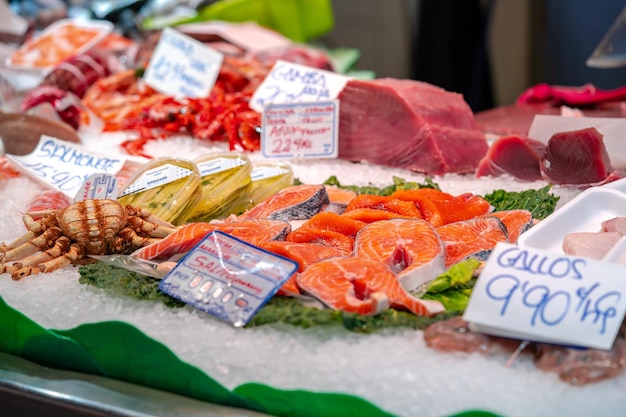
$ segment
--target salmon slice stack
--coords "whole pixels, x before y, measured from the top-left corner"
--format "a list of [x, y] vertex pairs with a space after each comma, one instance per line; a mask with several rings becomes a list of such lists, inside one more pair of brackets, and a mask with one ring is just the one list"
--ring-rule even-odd
[[345, 212], [348, 212], [355, 209], [366, 208], [370, 208], [388, 211], [410, 218], [422, 218], [421, 214], [412, 202], [402, 200], [388, 196], [383, 196], [367, 194], [361, 194], [351, 200], [347, 206]]
[[341, 216], [353, 219], [358, 220], [365, 223], [371, 223], [382, 220], [389, 220], [395, 218], [406, 218], [406, 216], [386, 210], [373, 208], [358, 208], [348, 211], [344, 212]]
[[397, 274], [397, 278], [402, 287], [408, 291], [414, 291], [444, 272], [445, 258], [444, 244], [433, 226], [424, 219], [391, 219], [368, 224], [357, 235], [354, 246], [354, 252], [357, 257], [370, 259], [385, 265]]
[[263, 218], [281, 220], [287, 221], [308, 219], [324, 209], [330, 203], [326, 188], [322, 185], [294, 185], [283, 189], [277, 193], [261, 202], [249, 210], [239, 216], [240, 219]]
[[314, 243], [302, 243], [279, 240], [269, 240], [257, 244], [257, 246], [273, 253], [290, 259], [298, 263], [298, 268], [297, 273], [291, 276], [283, 285], [277, 293], [285, 296], [296, 296], [303, 295], [297, 283], [297, 275], [302, 272], [310, 266], [322, 260], [343, 255], [342, 251], [334, 247], [321, 245]]
[[154, 259], [167, 259], [175, 255], [182, 255], [189, 251], [211, 232], [218, 230], [243, 240], [254, 245], [264, 241], [273, 240], [283, 240], [291, 230], [290, 224], [281, 220], [261, 219], [242, 220], [206, 223], [202, 222], [190, 223], [179, 227], [176, 231], [160, 241], [137, 250], [132, 255], [137, 258], [149, 260]]
[[491, 204], [482, 197], [468, 193], [456, 196], [431, 188], [420, 188], [422, 189], [404, 190], [399, 190], [394, 192], [391, 197], [406, 201], [410, 201], [414, 203], [420, 212], [423, 218], [431, 223], [435, 227], [458, 221], [467, 220], [488, 213], [492, 210]]
[[298, 229], [294, 230], [287, 235], [286, 240], [293, 242], [306, 243], [315, 243], [336, 248], [342, 251], [343, 255], [351, 255], [353, 250], [354, 240], [358, 232], [366, 223], [337, 214], [333, 212], [322, 212], [315, 215], [301, 225]]
[[417, 315], [424, 316], [430, 316], [444, 311], [443, 305], [436, 301], [424, 300], [411, 296], [399, 283], [395, 274], [385, 265], [375, 260], [356, 257], [341, 257], [323, 260], [312, 265], [298, 275], [297, 280], [299, 286], [304, 292], [317, 298], [330, 308], [363, 315], [375, 315], [390, 307], [410, 311]]
[[485, 216], [447, 224], [436, 228], [437, 232], [445, 246], [445, 267], [447, 268], [470, 257], [474, 257], [484, 261], [498, 242], [508, 242], [509, 240], [506, 228], [502, 221], [495, 217]]

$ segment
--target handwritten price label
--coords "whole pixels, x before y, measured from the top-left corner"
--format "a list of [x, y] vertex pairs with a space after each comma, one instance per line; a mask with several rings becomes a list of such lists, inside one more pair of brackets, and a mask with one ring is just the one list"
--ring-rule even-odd
[[267, 158], [336, 158], [338, 151], [338, 124], [339, 104], [338, 100], [323, 102], [299, 103], [287, 104], [271, 104], [266, 106], [263, 112], [262, 124], [261, 147], [262, 154]]
[[267, 104], [275, 104], [328, 101], [336, 99], [348, 81], [348, 77], [331, 72], [283, 61], [278, 60], [268, 75], [257, 89], [250, 101], [250, 107], [261, 113]]
[[183, 97], [200, 98], [208, 96], [216, 80], [223, 61], [223, 54], [190, 37], [170, 28], [164, 28], [158, 43], [147, 67], [144, 76], [146, 83], [161, 93], [177, 97]]
[[96, 153], [85, 149], [78, 145], [44, 135], [40, 140], [36, 148], [30, 154], [22, 156], [6, 155], [7, 159], [13, 162], [23, 172], [45, 185], [61, 192], [73, 199], [86, 181], [91, 175], [98, 173], [105, 173], [114, 175], [123, 167], [125, 160]]
[[507, 244], [498, 244], [476, 284], [464, 316], [475, 330], [507, 337], [544, 342], [607, 349], [612, 346], [626, 311], [626, 266], [564, 255]]

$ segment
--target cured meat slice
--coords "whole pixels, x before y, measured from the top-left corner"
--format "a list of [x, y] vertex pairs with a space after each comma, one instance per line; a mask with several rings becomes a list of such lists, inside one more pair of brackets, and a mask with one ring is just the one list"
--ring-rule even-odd
[[385, 265], [375, 260], [356, 257], [343, 257], [326, 259], [314, 264], [298, 275], [297, 280], [299, 286], [304, 292], [317, 298], [331, 308], [365, 315], [374, 315], [390, 307], [412, 311], [415, 315], [430, 316], [445, 311], [442, 304], [436, 301], [424, 300], [412, 296], [404, 290], [397, 280], [396, 275]]
[[486, 155], [479, 163], [476, 172], [477, 177], [489, 176], [496, 177], [506, 174], [508, 174], [521, 181], [534, 181], [542, 179], [540, 167], [540, 162], [546, 147], [543, 143], [527, 137], [516, 135], [509, 135], [497, 139], [490, 147]]
[[329, 198], [324, 185], [308, 185], [304, 184], [291, 186], [283, 189], [274, 195], [261, 202], [238, 217], [241, 219], [264, 218], [282, 220], [286, 221], [308, 219], [323, 210], [329, 203]]
[[445, 246], [445, 250], [446, 258], [445, 262], [446, 268], [469, 257], [475, 257], [479, 259], [484, 260], [498, 242], [509, 242], [506, 229], [502, 221], [495, 217], [479, 217], [449, 224], [435, 228]]
[[483, 132], [478, 126], [472, 111], [461, 95], [424, 82], [386, 78], [371, 80], [350, 80], [340, 94], [339, 158], [355, 161], [367, 160], [376, 164], [400, 167], [432, 175], [442, 175], [448, 173], [473, 173], [489, 148]]
[[603, 141], [603, 135], [592, 127], [585, 129], [556, 133], [549, 140], [543, 157], [540, 166], [542, 177], [547, 181], [554, 184], [600, 184], [607, 180], [613, 170], [610, 159]]
[[413, 291], [418, 289], [435, 278], [444, 271], [444, 246], [434, 227], [424, 219], [392, 219], [379, 221], [367, 225], [358, 232], [354, 245], [355, 256], [371, 259], [386, 265], [397, 274], [399, 283], [408, 291]]

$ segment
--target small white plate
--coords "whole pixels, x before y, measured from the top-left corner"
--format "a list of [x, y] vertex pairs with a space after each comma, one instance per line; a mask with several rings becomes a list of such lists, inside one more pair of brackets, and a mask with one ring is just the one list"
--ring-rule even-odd
[[559, 253], [563, 253], [562, 245], [564, 236], [569, 233], [576, 232], [599, 232], [603, 221], [622, 216], [626, 217], [626, 194], [616, 189], [602, 187], [590, 187], [578, 195], [559, 209], [527, 231], [521, 234], [518, 240], [518, 245]]

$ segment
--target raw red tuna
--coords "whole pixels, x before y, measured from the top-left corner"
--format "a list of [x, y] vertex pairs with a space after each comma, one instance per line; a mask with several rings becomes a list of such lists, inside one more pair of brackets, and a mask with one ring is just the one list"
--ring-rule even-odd
[[543, 155], [546, 145], [538, 141], [523, 136], [515, 135], [509, 135], [497, 139], [491, 146], [486, 155], [479, 163], [476, 173], [476, 177], [489, 176], [497, 177], [504, 174], [508, 174], [521, 181], [533, 181], [542, 179], [540, 168], [540, 161]]
[[599, 184], [607, 181], [613, 169], [603, 141], [603, 135], [592, 127], [578, 130], [556, 133], [550, 138], [540, 165], [542, 176], [546, 181], [555, 184]]
[[442, 175], [448, 173], [473, 173], [489, 148], [483, 133], [476, 123], [472, 111], [461, 95], [421, 81], [384, 78], [372, 80], [350, 80], [339, 96], [340, 103], [339, 158], [355, 161], [365, 160], [382, 165], [400, 167], [432, 175]]

